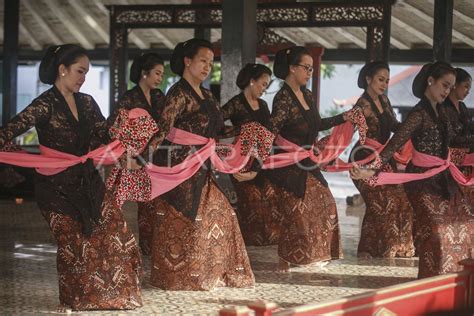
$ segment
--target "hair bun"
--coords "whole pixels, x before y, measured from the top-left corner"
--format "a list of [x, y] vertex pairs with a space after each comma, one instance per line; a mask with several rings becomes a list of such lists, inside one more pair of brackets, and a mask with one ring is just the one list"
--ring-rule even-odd
[[390, 72], [389, 66], [386, 62], [380, 61], [371, 61], [373, 62], [366, 63], [362, 68], [359, 73], [358, 79], [357, 82], [359, 88], [363, 89], [367, 89], [367, 83], [366, 76], [371, 77], [380, 69], [386, 69]]
[[427, 80], [429, 76], [430, 71], [433, 65], [433, 63], [428, 63], [424, 65], [415, 77], [412, 84], [412, 91], [413, 95], [420, 99], [423, 98], [427, 85]]
[[157, 65], [164, 65], [164, 61], [162, 57], [155, 53], [142, 53], [141, 55], [135, 58], [131, 66], [130, 71], [130, 80], [136, 84], [140, 83], [139, 82], [141, 77], [142, 71], [149, 71]]
[[262, 64], [251, 63], [247, 63], [239, 72], [236, 80], [236, 84], [242, 91], [249, 85], [251, 80], [258, 80], [263, 74], [267, 74], [271, 77], [272, 73], [270, 69], [266, 66]]
[[186, 42], [182, 42], [177, 44], [178, 45], [174, 48], [170, 61], [170, 67], [173, 72], [174, 73], [180, 75], [181, 77], [184, 71], [184, 43]]
[[87, 51], [83, 48], [77, 45], [73, 44], [64, 44], [62, 45], [57, 45], [51, 46], [47, 48], [43, 57], [40, 63], [39, 70], [39, 75], [40, 81], [46, 84], [54, 84], [58, 75], [58, 67], [62, 64], [67, 67], [76, 62], [77, 59], [82, 56], [87, 56]]
[[212, 52], [212, 45], [209, 41], [202, 39], [193, 38], [183, 42], [179, 43], [175, 48], [171, 57], [170, 64], [171, 70], [176, 74], [182, 76], [184, 72], [185, 67], [184, 62], [184, 57], [193, 58], [197, 53], [200, 48], [209, 48]]
[[289, 72], [289, 67], [287, 55], [290, 53], [290, 49], [282, 49], [284, 50], [280, 50], [276, 53], [273, 68], [274, 75], [278, 78], [284, 80], [287, 76]]

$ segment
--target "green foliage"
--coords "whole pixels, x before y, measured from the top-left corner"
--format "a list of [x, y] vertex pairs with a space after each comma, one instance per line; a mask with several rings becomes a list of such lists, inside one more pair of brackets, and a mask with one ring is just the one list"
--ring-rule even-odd
[[219, 84], [221, 81], [221, 64], [220, 62], [216, 62], [213, 64], [213, 68], [211, 72], [211, 84]]
[[336, 72], [335, 65], [331, 64], [321, 64], [321, 74], [322, 78], [327, 79], [332, 79]]

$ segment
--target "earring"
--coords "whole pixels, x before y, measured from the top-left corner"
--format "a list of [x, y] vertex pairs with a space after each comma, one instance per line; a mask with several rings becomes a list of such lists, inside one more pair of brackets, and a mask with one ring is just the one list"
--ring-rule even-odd
[[251, 81], [250, 86], [253, 86], [253, 83]]
[[187, 67], [191, 66], [189, 65], [191, 64], [186, 64]]
[[148, 77], [145, 75], [144, 74], [143, 79], [146, 79]]
[[65, 73], [61, 73], [61, 76], [64, 77], [65, 75]]
[[430, 82], [429, 80], [428, 85], [431, 86], [432, 84], [431, 80]]

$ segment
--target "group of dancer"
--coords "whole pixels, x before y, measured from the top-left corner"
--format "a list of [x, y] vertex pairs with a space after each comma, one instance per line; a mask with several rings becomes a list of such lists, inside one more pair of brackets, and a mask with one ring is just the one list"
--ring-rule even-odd
[[[474, 146], [474, 126], [462, 101], [470, 91], [472, 79], [466, 71], [442, 62], [426, 64], [414, 80], [413, 92], [420, 100], [403, 123], [398, 122], [385, 92], [390, 78], [388, 65], [383, 62], [370, 62], [361, 69], [357, 85], [365, 91], [352, 109], [334, 117], [321, 118], [311, 92], [306, 87], [313, 73], [313, 58], [304, 47], [294, 46], [276, 53], [273, 70], [261, 64], [247, 64], [239, 73], [235, 82], [242, 91], [222, 106], [202, 84], [211, 72], [214, 55], [211, 43], [201, 39], [191, 39], [177, 45], [171, 58], [171, 70], [182, 78], [165, 94], [158, 89], [164, 74], [164, 61], [158, 54], [143, 54], [133, 61], [129, 79], [137, 85], [123, 95], [108, 119], [104, 119], [93, 97], [79, 92], [91, 63], [84, 48], [69, 44], [50, 47], [41, 61], [39, 73], [41, 82], [54, 85], [0, 129], [0, 162], [5, 162], [13, 147], [8, 143], [34, 126], [37, 130], [42, 155], [49, 159], [77, 159], [76, 164], [56, 170], [54, 165], [40, 165], [35, 181], [37, 203], [58, 244], [57, 262], [61, 306], [75, 310], [114, 309], [131, 309], [141, 306], [142, 255], [151, 255], [151, 285], [166, 290], [210, 290], [218, 286], [251, 287], [255, 282], [245, 245], [278, 245], [279, 271], [288, 271], [292, 265], [322, 264], [343, 257], [336, 204], [321, 170], [336, 171], [339, 151], [331, 149], [346, 128], [358, 127], [361, 138], [351, 152], [351, 161], [345, 164], [366, 203], [358, 254], [365, 257], [411, 257], [419, 253], [419, 278], [457, 271], [457, 262], [470, 256], [474, 227], [471, 153]], [[114, 178], [105, 185], [95, 165], [98, 151], [118, 141], [124, 145], [113, 172]], [[213, 152], [218, 149], [224, 153], [227, 146], [216, 141], [235, 136], [234, 146], [248, 157], [241, 169], [219, 167]], [[138, 200], [139, 246], [123, 218], [120, 200]], [[271, 111], [261, 98], [273, 75], [284, 82], [274, 99]], [[318, 133], [334, 127], [331, 136], [319, 140]], [[189, 166], [204, 154], [210, 153], [191, 171]], [[456, 155], [458, 167], [451, 166]], [[233, 126], [224, 125], [229, 119]], [[412, 150], [397, 151], [404, 147]]]

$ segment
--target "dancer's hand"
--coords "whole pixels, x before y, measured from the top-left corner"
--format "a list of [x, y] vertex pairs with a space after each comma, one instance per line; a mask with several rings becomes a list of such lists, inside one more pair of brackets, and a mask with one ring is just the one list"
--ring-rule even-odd
[[350, 175], [352, 179], [359, 180], [366, 179], [371, 177], [375, 175], [376, 171], [373, 169], [368, 169], [360, 168], [357, 166], [353, 166], [353, 167], [350, 171]]
[[240, 173], [233, 174], [234, 178], [240, 182], [253, 180], [256, 177], [257, 173], [258, 172], [251, 171], [250, 172]]

